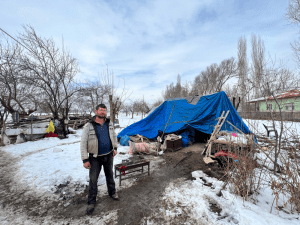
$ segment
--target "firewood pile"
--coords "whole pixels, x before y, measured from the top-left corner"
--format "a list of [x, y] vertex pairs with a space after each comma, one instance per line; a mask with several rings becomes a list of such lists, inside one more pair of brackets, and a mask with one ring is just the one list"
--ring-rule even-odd
[[70, 115], [69, 118], [68, 123], [68, 127], [70, 127], [76, 130], [84, 126], [91, 118], [91, 116], [89, 115]]

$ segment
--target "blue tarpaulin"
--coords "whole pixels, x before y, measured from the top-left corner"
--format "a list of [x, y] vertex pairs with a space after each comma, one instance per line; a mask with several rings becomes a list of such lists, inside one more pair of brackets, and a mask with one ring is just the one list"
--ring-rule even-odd
[[130, 139], [128, 135], [125, 135], [121, 137], [120, 144], [123, 146], [129, 146], [129, 143]]
[[[210, 95], [202, 96], [196, 105], [188, 103], [186, 99], [175, 99], [167, 100], [145, 118], [129, 126], [121, 131], [118, 136], [119, 139], [125, 135], [131, 136], [138, 134], [142, 135], [150, 139], [154, 139], [158, 136], [158, 132], [165, 130], [165, 134], [183, 132], [183, 133], [192, 128], [205, 133], [210, 134], [213, 132], [214, 128], [218, 121], [218, 117], [220, 117], [223, 111], [230, 111], [227, 117], [226, 121], [228, 121], [246, 134], [252, 133], [251, 132], [238, 114], [225, 92], [221, 92]], [[236, 131], [232, 126], [225, 122], [220, 130]], [[166, 128], [166, 125], [171, 114], [171, 118]], [[183, 135], [189, 135], [189, 132]], [[174, 107], [173, 114], [172, 112], [173, 106]]]

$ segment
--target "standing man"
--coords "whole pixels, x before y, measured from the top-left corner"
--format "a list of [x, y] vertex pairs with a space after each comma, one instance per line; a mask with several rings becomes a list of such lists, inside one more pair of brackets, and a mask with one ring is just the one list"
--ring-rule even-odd
[[113, 176], [113, 158], [117, 153], [117, 137], [115, 133], [113, 125], [110, 120], [106, 118], [107, 112], [107, 107], [103, 104], [99, 104], [96, 108], [95, 112], [95, 116], [86, 124], [83, 129], [80, 148], [81, 152], [81, 158], [83, 161], [83, 165], [86, 169], [90, 169], [89, 174], [90, 181], [89, 182], [89, 188], [88, 199], [87, 214], [90, 215], [94, 210], [96, 202], [96, 198], [98, 189], [97, 184], [102, 165], [103, 165], [108, 191], [109, 196], [115, 200], [119, 200], [118, 196], [115, 189], [115, 184]]

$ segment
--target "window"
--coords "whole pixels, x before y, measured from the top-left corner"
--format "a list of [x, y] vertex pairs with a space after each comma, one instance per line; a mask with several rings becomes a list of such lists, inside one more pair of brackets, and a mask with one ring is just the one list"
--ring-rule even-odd
[[267, 104], [267, 110], [272, 110], [272, 104]]
[[287, 103], [285, 106], [287, 111], [288, 109], [289, 111], [294, 110], [294, 103]]

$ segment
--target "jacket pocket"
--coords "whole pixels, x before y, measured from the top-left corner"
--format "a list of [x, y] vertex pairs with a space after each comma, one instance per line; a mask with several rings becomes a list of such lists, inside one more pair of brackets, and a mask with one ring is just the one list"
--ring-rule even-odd
[[88, 143], [88, 150], [86, 150], [90, 153], [94, 154], [98, 154], [98, 140], [94, 139], [90, 139]]
[[95, 130], [89, 130], [89, 140], [92, 140], [97, 138], [96, 135]]
[[89, 132], [88, 143], [88, 147], [87, 151], [90, 153], [94, 154], [98, 154], [98, 141], [97, 136], [94, 129], [90, 129]]

